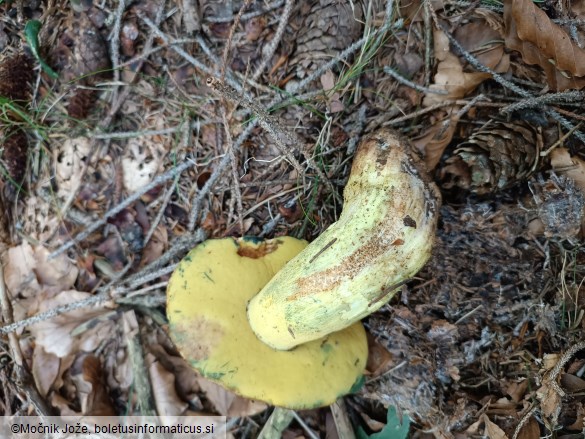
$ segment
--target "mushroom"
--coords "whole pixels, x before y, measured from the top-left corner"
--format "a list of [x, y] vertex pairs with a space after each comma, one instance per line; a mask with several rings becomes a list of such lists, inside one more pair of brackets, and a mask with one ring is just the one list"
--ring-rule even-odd
[[359, 320], [386, 304], [400, 285], [411, 279], [430, 257], [437, 222], [440, 194], [424, 168], [424, 164], [405, 139], [388, 130], [382, 130], [363, 139], [357, 150], [348, 182], [344, 191], [344, 207], [339, 219], [310, 244], [288, 237], [264, 241], [252, 238], [231, 238], [205, 241], [189, 253], [176, 269], [169, 281], [167, 309], [171, 337], [184, 357], [204, 375], [243, 396], [296, 410], [328, 405], [360, 383], [368, 353], [365, 332]]
[[288, 351], [275, 350], [260, 341], [252, 331], [246, 316], [246, 305], [282, 267], [306, 246], [307, 242], [289, 236], [265, 241], [252, 238], [231, 238], [208, 240], [199, 245], [182, 260], [170, 279], [167, 292], [167, 311], [171, 337], [185, 359], [204, 376], [245, 397], [292, 409], [305, 409], [328, 405], [360, 383], [367, 359], [367, 342], [363, 326], [358, 323], [338, 332]]

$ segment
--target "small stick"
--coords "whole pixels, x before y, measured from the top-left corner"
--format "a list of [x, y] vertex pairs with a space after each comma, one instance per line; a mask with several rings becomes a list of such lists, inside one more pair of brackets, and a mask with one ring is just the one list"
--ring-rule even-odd
[[250, 6], [251, 0], [245, 0], [240, 9], [235, 19], [233, 24], [230, 29], [230, 31], [224, 50], [222, 58], [222, 63], [220, 73], [220, 77], [222, 81], [225, 79], [226, 67], [228, 62], [228, 58], [232, 43], [233, 36], [242, 16], [244, 11]]
[[279, 20], [279, 24], [274, 36], [267, 46], [263, 48], [263, 57], [259, 67], [257, 69], [252, 76], [252, 80], [257, 80], [264, 70], [271, 59], [283, 35], [287, 25], [295, 3], [294, 0], [287, 0], [281, 16]]
[[240, 190], [236, 156], [233, 146], [233, 139], [229, 130], [229, 124], [227, 118], [226, 110], [225, 106], [222, 106], [222, 113], [223, 123], [227, 144], [227, 149], [231, 164], [232, 176], [232, 186], [237, 206], [237, 211], [238, 221], [240, 228], [240, 233], [242, 237], [245, 232], [243, 219], [243, 206], [241, 188]]
[[245, 96], [238, 95], [235, 89], [234, 89], [217, 78], [211, 77], [207, 79], [207, 84], [210, 88], [221, 96], [236, 104], [240, 103], [241, 105], [250, 110], [256, 115], [258, 122], [267, 132], [272, 138], [280, 152], [285, 155], [301, 176], [304, 175], [305, 171], [300, 164], [292, 154], [283, 140], [290, 145], [297, 145], [301, 142], [287, 130], [272, 116], [257, 104]]
[[[122, 19], [126, 6], [126, 0], [118, 0], [118, 6], [115, 13], [115, 20], [111, 38], [110, 43], [110, 47], [112, 66], [114, 77], [114, 82], [119, 82], [120, 78], [120, 72], [119, 68], [120, 58], [120, 36]], [[114, 96], [115, 101], [116, 96]]]
[[[264, 9], [259, 11], [252, 12], [245, 14], [240, 17], [240, 21], [245, 21], [250, 19], [264, 14], [280, 7], [285, 2], [281, 0], [282, 1], [278, 1]], [[206, 21], [212, 23], [224, 23], [229, 22], [234, 20], [233, 16], [229, 17], [210, 17], [206, 18]]]
[[383, 71], [392, 77], [400, 83], [420, 92], [425, 93], [444, 95], [446, 95], [449, 93], [445, 90], [436, 89], [432, 89], [425, 87], [421, 86], [405, 78], [393, 69], [387, 66], [385, 66]]
[[585, 98], [585, 94], [583, 92], [574, 90], [555, 93], [550, 93], [545, 95], [533, 97], [516, 102], [500, 109], [500, 113], [508, 113], [529, 108], [535, 108], [543, 105], [543, 104], [563, 102], [580, 102]]

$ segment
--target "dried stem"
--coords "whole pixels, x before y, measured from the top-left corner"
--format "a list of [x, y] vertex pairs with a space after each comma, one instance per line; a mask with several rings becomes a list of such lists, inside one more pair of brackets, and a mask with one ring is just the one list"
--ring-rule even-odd
[[237, 28], [239, 24], [244, 11], [250, 6], [251, 0], [245, 0], [240, 9], [236, 17], [232, 26], [231, 26], [229, 35], [223, 52], [221, 68], [220, 73], [220, 77], [222, 81], [225, 79], [226, 67], [228, 63], [228, 58], [232, 43], [234, 33]]
[[294, 0], [286, 0], [286, 3], [280, 19], [278, 27], [273, 38], [267, 46], [263, 50], [263, 57], [259, 67], [257, 69], [252, 76], [252, 80], [257, 80], [264, 70], [272, 58], [283, 35], [287, 24], [295, 4]]

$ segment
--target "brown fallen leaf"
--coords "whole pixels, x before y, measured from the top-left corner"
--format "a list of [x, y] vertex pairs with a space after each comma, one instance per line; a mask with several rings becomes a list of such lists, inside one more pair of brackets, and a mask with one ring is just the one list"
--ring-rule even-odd
[[[29, 327], [30, 332], [35, 338], [37, 344], [43, 347], [46, 352], [52, 353], [58, 357], [63, 358], [71, 353], [81, 350], [88, 352], [93, 351], [106, 338], [113, 325], [111, 321], [101, 322], [78, 336], [72, 335], [73, 330], [85, 322], [106, 312], [102, 307], [88, 307], [57, 315], [49, 320], [45, 320]], [[62, 292], [51, 298], [47, 298], [40, 301], [39, 312], [43, 312], [56, 307], [89, 298], [92, 294], [71, 290]]]
[[198, 382], [199, 386], [206, 394], [207, 399], [211, 402], [219, 414], [223, 416], [236, 417], [244, 417], [251, 416], [263, 412], [268, 407], [265, 403], [241, 397], [219, 385], [212, 382], [202, 377], [198, 377]]
[[540, 428], [538, 423], [534, 417], [531, 417], [526, 423], [520, 430], [518, 434], [517, 439], [538, 439], [541, 437], [540, 432]]
[[459, 107], [452, 107], [449, 114], [444, 120], [438, 121], [420, 136], [412, 140], [412, 143], [423, 153], [424, 159], [427, 169], [431, 170], [435, 168], [439, 162], [446, 148], [451, 141], [455, 133], [459, 119], [457, 112]]
[[80, 399], [85, 403], [82, 403], [83, 410], [82, 411], [85, 415], [96, 416], [113, 416], [116, 414], [107, 390], [105, 376], [102, 365], [98, 357], [92, 354], [83, 357], [81, 365], [81, 375], [78, 382], [84, 381], [87, 392]]
[[149, 368], [150, 380], [152, 384], [153, 395], [158, 414], [162, 416], [178, 416], [182, 415], [189, 405], [179, 397], [175, 389], [175, 375], [164, 368], [164, 367], [159, 361], [153, 361]]
[[555, 172], [561, 175], [565, 175], [573, 180], [578, 187], [583, 191], [585, 191], [585, 161], [576, 156], [571, 157], [569, 151], [565, 148], [557, 148], [550, 153], [551, 165]]
[[254, 41], [258, 40], [261, 36], [263, 32], [266, 27], [267, 22], [264, 16], [255, 17], [247, 21], [245, 25], [245, 37], [247, 41]]
[[423, 100], [423, 106], [430, 106], [447, 101], [459, 99], [464, 97], [478, 86], [482, 82], [491, 77], [491, 74], [480, 72], [464, 72], [463, 65], [459, 58], [449, 51], [449, 40], [443, 31], [436, 29], [434, 31], [434, 46], [436, 57], [439, 62], [437, 66], [437, 72], [434, 77], [434, 82], [430, 86], [430, 90], [446, 91], [448, 94], [442, 94], [428, 93]]
[[60, 367], [60, 359], [53, 354], [46, 352], [40, 345], [36, 345], [33, 352], [32, 363], [32, 373], [37, 387], [42, 397], [46, 397], [58, 376]]
[[502, 429], [496, 424], [491, 421], [485, 413], [483, 416], [483, 420], [485, 424], [485, 433], [489, 439], [508, 439], [508, 437]]
[[507, 71], [510, 65], [509, 56], [504, 54], [504, 45], [500, 33], [493, 26], [500, 27], [495, 24], [487, 21], [483, 19], [476, 19], [465, 25], [458, 27], [454, 34], [454, 36], [467, 51], [473, 54], [480, 63], [498, 73], [503, 73]]
[[580, 48], [560, 26], [556, 24], [534, 3], [530, 0], [504, 0], [505, 42], [507, 48], [521, 52], [523, 61], [532, 65], [539, 65], [545, 72], [549, 86], [552, 90], [561, 91], [568, 89], [580, 89], [585, 87], [585, 50]]
[[367, 333], [368, 349], [368, 357], [366, 366], [366, 370], [369, 372], [370, 376], [375, 377], [379, 376], [388, 370], [393, 358], [392, 354], [387, 350], [385, 346], [377, 341], [371, 334]]

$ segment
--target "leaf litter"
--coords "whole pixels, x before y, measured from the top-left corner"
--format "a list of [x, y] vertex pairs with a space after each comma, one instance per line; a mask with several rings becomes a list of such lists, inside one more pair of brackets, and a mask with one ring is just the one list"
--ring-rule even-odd
[[[60, 74], [59, 80], [34, 70], [38, 86], [29, 120], [10, 118], [1, 124], [19, 124], [30, 142], [22, 192], [15, 198], [1, 198], [13, 208], [2, 250], [5, 282], [14, 311], [5, 324], [78, 302], [101, 300], [16, 328], [20, 351], [30, 366], [38, 394], [61, 413], [134, 413], [140, 408], [131, 390], [140, 377], [154, 382], [151, 405], [161, 413], [222, 414], [239, 419], [230, 435], [255, 438], [268, 418], [264, 404], [243, 399], [199, 378], [169, 344], [161, 311], [166, 281], [174, 263], [202, 238], [240, 234], [239, 215], [247, 234], [271, 237], [290, 234], [312, 240], [335, 220], [341, 208], [333, 192], [340, 193], [348, 175], [353, 149], [362, 134], [390, 125], [414, 141], [443, 190], [444, 204], [433, 260], [385, 307], [366, 321], [372, 346], [365, 387], [345, 401], [354, 428], [372, 434], [383, 430], [393, 408], [411, 420], [411, 437], [535, 438], [553, 431], [568, 437], [583, 430], [582, 351], [572, 351], [583, 328], [583, 168], [582, 99], [572, 91], [582, 88], [582, 30], [576, 23], [583, 15], [582, 2], [546, 4], [507, 0], [502, 9], [488, 3], [402, 1], [382, 38], [376, 33], [385, 23], [384, 2], [297, 2], [281, 36], [276, 35], [285, 5], [253, 3], [230, 35], [240, 2], [199, 2], [197, 12], [185, 2], [168, 17], [169, 5], [140, 0], [120, 11], [109, 1], [74, 13], [67, 2], [54, 14], [42, 4], [26, 12], [41, 22], [39, 54]], [[224, 67], [229, 84], [248, 94], [301, 137], [301, 153], [309, 152], [322, 173], [303, 163], [304, 176], [287, 161], [248, 111], [230, 103], [223, 119], [221, 102], [204, 84], [207, 76], [219, 76]], [[327, 408], [299, 414], [305, 425], [294, 423], [282, 432], [284, 438], [335, 435]], [[5, 2], [0, 7], [9, 25], [2, 27], [9, 51], [20, 51], [18, 11]], [[229, 168], [227, 132], [232, 136], [236, 172], [223, 172]], [[129, 352], [138, 342], [148, 361], [138, 364]], [[26, 410], [27, 403], [2, 388], [3, 398]], [[360, 40], [356, 50], [330, 66], [326, 63]], [[119, 20], [119, 47], [112, 43], [115, 21]], [[107, 65], [119, 69], [119, 73], [94, 74]], [[80, 236], [65, 252], [51, 253]], [[267, 53], [266, 69], [253, 77]], [[224, 65], [222, 59], [226, 45], [232, 47]], [[185, 163], [182, 173], [167, 172]], [[320, 175], [326, 175], [333, 186], [324, 185]], [[278, 43], [271, 55], [268, 47], [274, 39]], [[518, 110], [500, 111], [513, 104]], [[80, 62], [92, 47], [92, 56]]]

